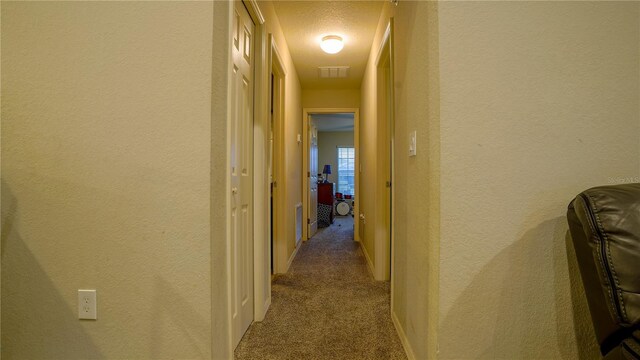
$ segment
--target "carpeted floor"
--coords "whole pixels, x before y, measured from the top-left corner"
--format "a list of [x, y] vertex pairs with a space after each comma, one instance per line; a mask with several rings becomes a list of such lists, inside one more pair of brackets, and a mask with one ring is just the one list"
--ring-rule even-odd
[[306, 359], [406, 359], [402, 346], [398, 338], [389, 314], [389, 282], [376, 282], [369, 271], [365, 259], [353, 237], [353, 219], [349, 217], [338, 217], [332, 226], [321, 230], [310, 240], [302, 244], [289, 272], [276, 278], [272, 286], [272, 303], [263, 322], [252, 324], [236, 349], [235, 356], [236, 360], [251, 359]]

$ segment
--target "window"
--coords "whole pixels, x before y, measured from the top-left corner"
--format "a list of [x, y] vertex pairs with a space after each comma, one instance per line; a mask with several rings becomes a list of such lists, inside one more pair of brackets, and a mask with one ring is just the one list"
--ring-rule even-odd
[[355, 149], [352, 147], [337, 147], [338, 157], [338, 178], [337, 191], [344, 194], [355, 195], [355, 184], [354, 180], [355, 172]]

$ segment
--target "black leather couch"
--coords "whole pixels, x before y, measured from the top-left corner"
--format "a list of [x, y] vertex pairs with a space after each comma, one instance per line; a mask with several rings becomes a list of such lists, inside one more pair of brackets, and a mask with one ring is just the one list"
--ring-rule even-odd
[[620, 185], [596, 187], [582, 192], [570, 203], [567, 214], [571, 236], [575, 249], [582, 280], [584, 284], [591, 316], [600, 350], [605, 359], [640, 359], [640, 184], [626, 184]]

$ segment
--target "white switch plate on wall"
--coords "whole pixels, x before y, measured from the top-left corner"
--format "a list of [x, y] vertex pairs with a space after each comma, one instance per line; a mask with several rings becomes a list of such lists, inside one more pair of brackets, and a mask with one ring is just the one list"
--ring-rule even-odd
[[78, 313], [79, 319], [84, 319], [97, 320], [97, 311], [96, 290], [78, 290]]
[[417, 153], [416, 148], [416, 138], [417, 133], [416, 131], [412, 131], [410, 134], [409, 139], [409, 156], [416, 156]]

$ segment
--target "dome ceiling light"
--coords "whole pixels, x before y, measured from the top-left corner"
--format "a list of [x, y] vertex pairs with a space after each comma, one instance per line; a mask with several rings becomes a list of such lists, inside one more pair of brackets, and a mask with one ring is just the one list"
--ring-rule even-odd
[[335, 35], [329, 35], [323, 37], [320, 45], [323, 51], [329, 54], [335, 54], [339, 52], [343, 49], [344, 45], [342, 37]]

